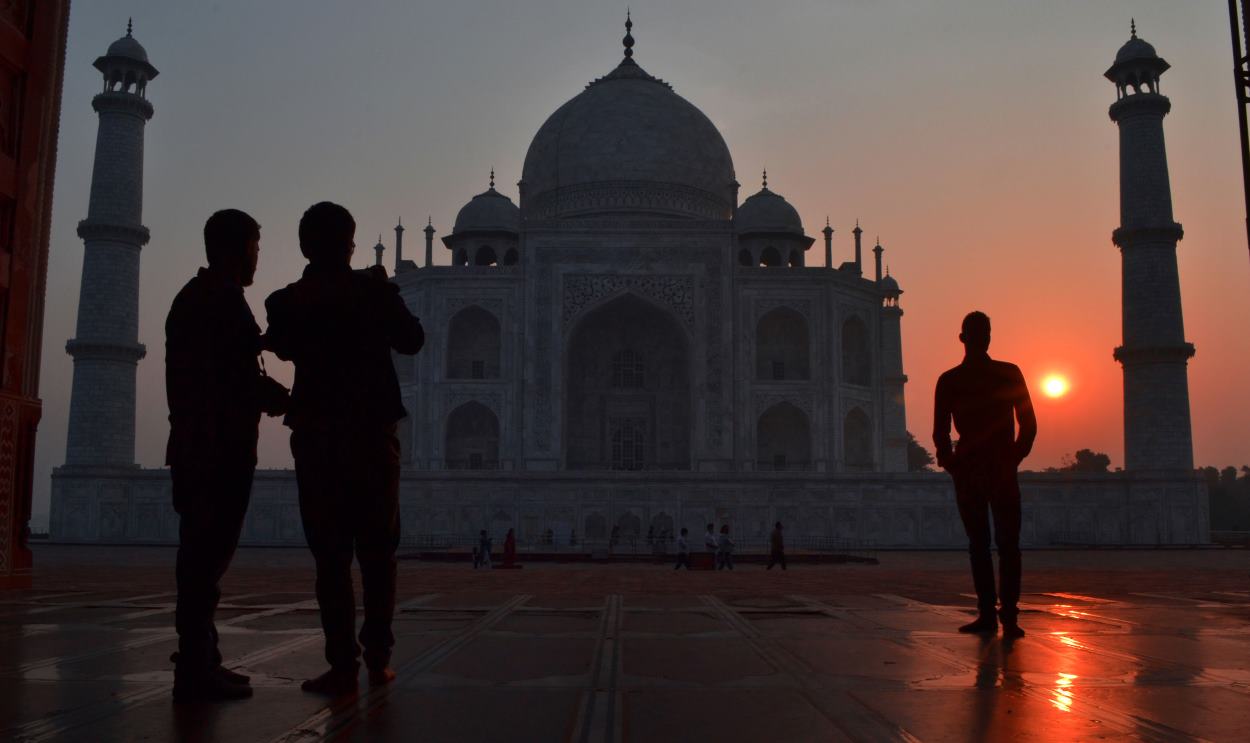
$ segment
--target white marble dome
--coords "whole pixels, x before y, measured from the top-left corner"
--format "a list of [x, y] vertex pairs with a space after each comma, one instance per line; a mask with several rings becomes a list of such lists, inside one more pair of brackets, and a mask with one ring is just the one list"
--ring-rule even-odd
[[493, 186], [489, 190], [473, 197], [458, 213], [454, 222], [453, 233], [457, 234], [471, 231], [486, 232], [518, 232], [520, 225], [519, 209], [508, 197], [496, 191]]
[[800, 216], [795, 208], [783, 197], [765, 187], [755, 194], [747, 198], [738, 209], [735, 218], [735, 230], [738, 234], [761, 233], [788, 233], [803, 236], [804, 231]]
[[733, 161], [726, 143], [711, 120], [662, 81], [646, 73], [628, 57], [613, 72], [589, 84], [584, 91], [556, 110], [540, 128], [529, 147], [523, 167], [521, 207], [527, 219], [580, 216], [602, 213], [643, 213], [707, 219], [729, 219], [737, 195]]

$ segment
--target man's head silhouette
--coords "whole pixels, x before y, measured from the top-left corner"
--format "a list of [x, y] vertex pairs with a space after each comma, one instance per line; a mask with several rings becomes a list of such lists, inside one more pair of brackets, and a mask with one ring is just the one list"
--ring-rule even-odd
[[331, 202], [319, 202], [308, 209], [300, 220], [298, 232], [301, 252], [313, 264], [348, 264], [354, 251], [354, 236], [356, 224], [350, 212], [342, 206]]
[[968, 353], [984, 354], [988, 351], [991, 337], [991, 328], [990, 319], [984, 312], [974, 311], [967, 314], [963, 320], [959, 337], [960, 341], [963, 342]]
[[250, 215], [238, 209], [226, 209], [215, 212], [206, 222], [203, 231], [207, 260], [210, 267], [224, 275], [238, 280], [241, 286], [250, 286], [253, 282], [258, 262], [260, 226]]

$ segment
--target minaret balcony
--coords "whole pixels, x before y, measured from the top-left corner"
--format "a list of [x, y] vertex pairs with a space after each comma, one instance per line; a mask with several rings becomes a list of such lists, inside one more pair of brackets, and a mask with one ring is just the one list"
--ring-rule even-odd
[[1146, 243], [1175, 242], [1181, 240], [1185, 234], [1181, 224], [1173, 222], [1171, 224], [1161, 225], [1123, 226], [1114, 230], [1112, 234], [1112, 242], [1122, 249], [1137, 244]]
[[86, 242], [95, 240], [131, 244], [139, 247], [148, 243], [150, 239], [150, 231], [142, 225], [131, 225], [85, 220], [78, 223], [77, 235]]
[[1195, 355], [1196, 351], [1194, 344], [1185, 342], [1180, 344], [1163, 346], [1120, 346], [1113, 350], [1114, 359], [1127, 367], [1140, 364], [1145, 364], [1173, 362], [1184, 362]]

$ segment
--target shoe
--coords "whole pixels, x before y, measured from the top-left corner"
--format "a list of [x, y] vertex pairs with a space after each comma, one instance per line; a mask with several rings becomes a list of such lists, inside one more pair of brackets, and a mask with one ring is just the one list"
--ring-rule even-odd
[[997, 632], [998, 628], [998, 623], [996, 618], [991, 615], [982, 615], [974, 621], [958, 628], [959, 633], [972, 634], [992, 634]]
[[1018, 639], [1025, 636], [1025, 631], [1020, 627], [1018, 623], [1012, 622], [1004, 622], [1002, 626], [1002, 635], [1005, 640], [1011, 640]]
[[392, 682], [396, 677], [395, 671], [388, 666], [384, 666], [380, 668], [370, 668], [368, 671], [368, 681], [371, 686], [381, 686]]
[[335, 697], [355, 693], [358, 688], [357, 673], [331, 669], [315, 678], [304, 681], [301, 685], [301, 689], [306, 692]]
[[230, 670], [221, 665], [216, 665], [210, 672], [229, 683], [239, 685], [246, 685], [250, 684], [250, 676]]
[[210, 671], [204, 675], [188, 678], [176, 678], [173, 690], [173, 698], [176, 703], [211, 702], [229, 701], [246, 699], [253, 696], [253, 690], [250, 685], [230, 683]]

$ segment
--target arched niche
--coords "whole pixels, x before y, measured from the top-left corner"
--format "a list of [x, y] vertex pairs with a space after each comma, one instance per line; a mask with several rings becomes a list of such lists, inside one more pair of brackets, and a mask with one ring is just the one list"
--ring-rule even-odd
[[778, 307], [765, 314], [759, 321], [756, 331], [756, 379], [761, 380], [806, 380], [810, 378], [810, 346], [807, 320], [802, 314], [789, 307]]
[[473, 305], [461, 310], [454, 315], [448, 325], [447, 356], [447, 379], [497, 379], [500, 375], [501, 329], [499, 321], [493, 314], [479, 306]]
[[778, 267], [783, 265], [783, 260], [780, 252], [774, 246], [768, 246], [761, 252], [759, 265], [763, 267]]
[[483, 267], [498, 265], [498, 259], [495, 251], [490, 245], [482, 245], [476, 250], [474, 258], [474, 265]]
[[499, 462], [499, 424], [496, 415], [487, 406], [475, 401], [471, 401], [461, 405], [452, 411], [447, 420], [444, 457], [447, 469], [497, 469]]
[[873, 458], [872, 425], [871, 418], [859, 408], [851, 408], [843, 422], [843, 450], [846, 469], [854, 471], [872, 471], [874, 463]]
[[691, 428], [689, 351], [687, 336], [670, 313], [632, 294], [625, 294], [590, 311], [577, 323], [570, 335], [565, 350], [565, 465], [570, 469], [689, 469]]
[[871, 355], [867, 329], [863, 321], [857, 316], [852, 316], [843, 323], [841, 337], [842, 382], [868, 387], [871, 383]]
[[809, 421], [805, 413], [791, 403], [780, 402], [767, 409], [759, 418], [756, 432], [757, 468], [766, 471], [802, 470], [809, 469], [811, 462], [811, 437]]

